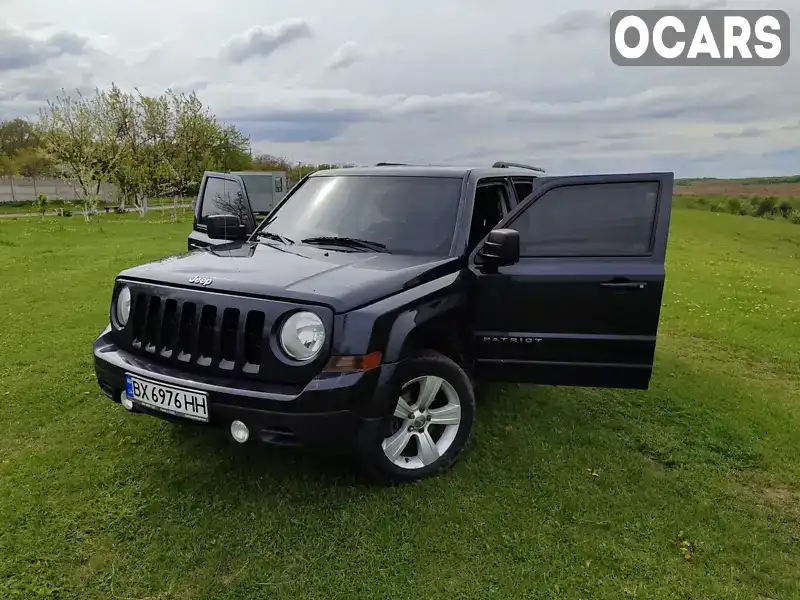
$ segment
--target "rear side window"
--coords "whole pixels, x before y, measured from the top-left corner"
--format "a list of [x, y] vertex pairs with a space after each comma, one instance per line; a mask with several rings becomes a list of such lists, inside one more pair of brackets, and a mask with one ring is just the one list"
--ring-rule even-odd
[[238, 182], [214, 177], [209, 177], [207, 181], [204, 190], [201, 209], [201, 217], [204, 221], [207, 216], [224, 214], [237, 216], [245, 224], [249, 218], [247, 202], [240, 184]]
[[533, 192], [533, 178], [524, 178], [520, 179], [516, 178], [512, 181], [515, 192], [517, 198], [517, 202], [521, 202]]
[[514, 220], [509, 226], [519, 231], [521, 256], [537, 257], [562, 256], [625, 256], [649, 254], [651, 246], [651, 240], [655, 219], [659, 184], [655, 182], [632, 182], [573, 185], [554, 188], [540, 197]]

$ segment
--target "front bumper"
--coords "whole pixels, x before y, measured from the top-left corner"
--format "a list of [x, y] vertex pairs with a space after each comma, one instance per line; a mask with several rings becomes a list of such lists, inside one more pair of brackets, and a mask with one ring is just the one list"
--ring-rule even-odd
[[[254, 382], [202, 377], [194, 373], [188, 374], [117, 347], [111, 339], [108, 328], [94, 341], [93, 350], [97, 382], [104, 393], [117, 403], [125, 386], [125, 374], [130, 373], [165, 383], [207, 392], [209, 405], [209, 421], [207, 425], [227, 428], [234, 419], [244, 422], [255, 437], [267, 443], [318, 448], [348, 453], [358, 453], [375, 440], [383, 438], [394, 407], [390, 385], [397, 363], [386, 363], [371, 371], [317, 377], [303, 388]], [[136, 411], [170, 420], [181, 419], [136, 404]]]

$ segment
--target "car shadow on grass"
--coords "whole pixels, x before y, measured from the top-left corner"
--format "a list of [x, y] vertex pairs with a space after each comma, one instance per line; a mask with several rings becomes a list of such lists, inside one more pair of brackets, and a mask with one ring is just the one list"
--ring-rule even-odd
[[[267, 488], [294, 495], [294, 491], [314, 489], [331, 491], [348, 489], [347, 498], [352, 492], [361, 495], [379, 494], [388, 487], [381, 482], [371, 478], [361, 467], [356, 457], [329, 453], [315, 449], [273, 445], [254, 440], [241, 445], [234, 442], [225, 428], [212, 428], [190, 422], [176, 421], [165, 421], [159, 424], [170, 448], [170, 460], [156, 463], [147, 471], [150, 482], [166, 491], [170, 488], [185, 489], [187, 485], [208, 494], [219, 487], [219, 481], [225, 481], [227, 488], [237, 487], [239, 496], [262, 496]], [[481, 384], [476, 389], [476, 402], [483, 419], [493, 421], [491, 397], [502, 392], [502, 386]], [[471, 461], [473, 443], [460, 459], [454, 470], [435, 478], [441, 482], [451, 477], [458, 478], [459, 463]], [[308, 499], [314, 494], [300, 494]], [[224, 496], [230, 497], [229, 491], [223, 491]]]

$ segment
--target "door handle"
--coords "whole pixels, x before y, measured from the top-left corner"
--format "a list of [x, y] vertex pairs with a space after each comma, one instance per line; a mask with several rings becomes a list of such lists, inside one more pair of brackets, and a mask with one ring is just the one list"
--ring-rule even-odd
[[637, 281], [627, 281], [625, 282], [604, 282], [600, 284], [601, 287], [606, 288], [619, 290], [626, 289], [643, 289], [647, 286], [647, 282]]

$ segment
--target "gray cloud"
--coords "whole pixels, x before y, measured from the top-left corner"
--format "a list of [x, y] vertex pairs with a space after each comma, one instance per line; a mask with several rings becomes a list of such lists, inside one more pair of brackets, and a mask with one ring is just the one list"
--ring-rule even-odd
[[715, 138], [727, 140], [745, 138], [756, 138], [764, 135], [768, 132], [761, 128], [749, 126], [735, 132], [719, 132], [714, 135]]
[[[577, 9], [563, 13], [547, 24], [543, 25], [541, 29], [549, 33], [559, 35], [573, 35], [585, 33], [607, 33], [612, 12], [604, 12], [592, 9]], [[707, 9], [723, 8], [728, 5], [727, 0], [709, 0], [704, 2], [692, 3], [668, 3], [653, 5], [652, 9], [672, 10], [687, 9]]]
[[96, 84], [90, 73], [78, 70], [67, 72], [61, 72], [45, 69], [16, 71], [12, 76], [5, 78], [0, 86], [0, 120], [21, 117], [28, 117], [35, 116], [39, 110], [46, 106], [47, 100], [63, 94], [72, 95], [78, 92], [89, 96], [95, 88]]
[[[797, 150], [790, 148], [799, 129], [796, 97], [800, 94], [800, 63], [793, 61], [779, 69], [618, 68], [609, 60], [607, 27], [611, 11], [619, 6], [611, 0], [567, 0], [549, 5], [510, 0], [483, 3], [446, 0], [397, 10], [395, 3], [354, 0], [361, 9], [343, 11], [338, 4], [312, 0], [277, 8], [254, 0], [243, 0], [240, 11], [213, 0], [196, 0], [188, 13], [167, 2], [156, 21], [133, 0], [116, 0], [114, 20], [102, 17], [87, 0], [53, 4], [51, 0], [19, 0], [5, 12], [3, 22], [23, 25], [28, 19], [45, 18], [59, 24], [74, 22], [86, 31], [101, 32], [80, 56], [63, 54], [80, 50], [81, 40], [52, 34], [64, 25], [22, 30], [38, 46], [49, 39], [61, 54], [42, 63], [0, 72], [0, 117], [34, 115], [48, 97], [79, 86], [108, 86], [112, 80], [125, 88], [156, 94], [171, 86], [182, 91], [197, 90], [203, 102], [224, 122], [236, 124], [253, 139], [253, 149], [307, 161], [371, 163], [384, 159], [429, 163], [489, 164], [500, 159], [541, 164], [551, 172], [606, 170], [674, 170], [680, 175], [745, 175], [797, 170]], [[763, 130], [763, 135], [742, 139], [715, 137], [714, 133], [740, 132], [748, 127]], [[26, 62], [0, 44], [0, 62]], [[798, 0], [772, 0], [771, 7], [794, 11]], [[267, 56], [268, 68], [231, 67]], [[202, 44], [187, 44], [185, 40], [202, 29]], [[285, 21], [292, 11], [315, 19]], [[668, 0], [637, 0], [631, 4], [643, 7]], [[509, 32], [500, 36], [485, 36], [488, 29]], [[247, 30], [253, 24], [274, 25]]]
[[219, 56], [232, 63], [242, 63], [251, 58], [268, 56], [281, 47], [301, 39], [313, 37], [313, 32], [308, 22], [303, 19], [287, 19], [269, 27], [254, 27], [243, 33], [235, 36], [228, 40], [222, 47]]
[[601, 134], [595, 137], [601, 140], [618, 141], [633, 140], [647, 137], [646, 134], [639, 131], [621, 131], [617, 132], [612, 132]]
[[708, 0], [710, 1], [695, 3], [668, 3], [655, 5], [651, 8], [661, 10], [683, 10], [687, 9], [702, 10], [720, 9], [728, 6], [727, 0]]
[[349, 41], [341, 45], [326, 62], [326, 69], [333, 70], [344, 69], [363, 59], [363, 56], [358, 46], [355, 42]]
[[266, 142], [283, 143], [326, 142], [334, 139], [343, 133], [349, 123], [345, 120], [340, 121], [332, 120], [327, 121], [321, 120], [301, 121], [269, 121], [232, 123], [247, 133], [252, 140]]
[[79, 55], [86, 51], [88, 43], [87, 39], [74, 33], [63, 31], [56, 32], [44, 39], [29, 36], [24, 32], [0, 26], [0, 72], [33, 67], [46, 63], [48, 60], [65, 55]]
[[576, 34], [586, 32], [604, 32], [608, 30], [609, 24], [610, 14], [588, 9], [580, 9], [567, 12], [560, 15], [555, 19], [541, 28], [548, 33], [562, 35]]

